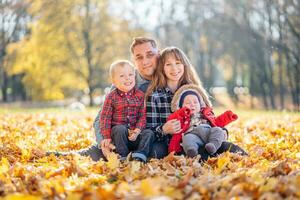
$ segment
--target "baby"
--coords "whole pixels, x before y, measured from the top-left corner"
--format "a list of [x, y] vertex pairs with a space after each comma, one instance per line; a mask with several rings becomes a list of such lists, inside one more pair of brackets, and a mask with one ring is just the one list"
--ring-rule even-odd
[[223, 141], [227, 140], [227, 132], [221, 128], [225, 126], [229, 123], [237, 119], [237, 115], [229, 111], [227, 111], [219, 116], [215, 117], [210, 106], [212, 106], [204, 89], [195, 85], [189, 84], [190, 85], [185, 85], [178, 89], [172, 100], [171, 107], [173, 113], [168, 118], [168, 120], [177, 119], [181, 122], [181, 131], [172, 136], [169, 146], [169, 152], [175, 151], [176, 154], [182, 151], [180, 144], [181, 142], [185, 153], [188, 157], [194, 157], [198, 154], [198, 150], [200, 146], [204, 145], [207, 152], [211, 155], [215, 154], [220, 147]]

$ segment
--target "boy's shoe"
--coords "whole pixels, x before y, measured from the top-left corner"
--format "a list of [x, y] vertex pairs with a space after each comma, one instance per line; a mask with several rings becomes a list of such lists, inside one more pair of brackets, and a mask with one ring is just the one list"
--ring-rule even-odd
[[131, 161], [136, 161], [144, 163], [146, 163], [144, 160], [138, 157], [135, 157], [131, 158]]
[[133, 160], [145, 163], [147, 162], [147, 157], [142, 153], [137, 152], [133, 152], [131, 155], [131, 160]]

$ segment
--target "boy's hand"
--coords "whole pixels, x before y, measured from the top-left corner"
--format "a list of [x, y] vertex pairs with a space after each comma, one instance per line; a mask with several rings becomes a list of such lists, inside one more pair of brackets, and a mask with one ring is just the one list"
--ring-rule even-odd
[[111, 139], [103, 139], [100, 144], [101, 149], [112, 149], [111, 146], [112, 148]]
[[111, 139], [103, 139], [100, 144], [100, 146], [103, 154], [107, 159], [107, 155], [114, 149], [115, 149], [115, 146], [111, 143]]
[[138, 134], [142, 131], [138, 128], [137, 128], [133, 130], [135, 134]]
[[141, 131], [141, 130], [137, 128], [133, 130], [129, 130], [128, 139], [131, 141], [135, 141], [137, 138]]

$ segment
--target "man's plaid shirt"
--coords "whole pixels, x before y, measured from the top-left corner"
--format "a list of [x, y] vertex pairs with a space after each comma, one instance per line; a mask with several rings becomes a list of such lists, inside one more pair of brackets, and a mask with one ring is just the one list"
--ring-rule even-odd
[[171, 113], [171, 102], [173, 97], [173, 93], [171, 92], [169, 88], [161, 88], [163, 89], [158, 89], [153, 92], [147, 99], [146, 106], [146, 127], [154, 131], [155, 134], [158, 140], [164, 140], [169, 137], [164, 134], [162, 130], [162, 126], [166, 123], [168, 117]]
[[106, 96], [104, 104], [102, 108], [100, 119], [100, 130], [104, 138], [111, 138], [111, 130], [112, 126], [117, 125], [128, 125], [128, 128], [133, 129], [138, 128], [142, 131], [145, 127], [146, 121], [146, 117], [144, 103], [144, 93], [139, 90], [134, 88], [130, 91], [126, 93], [116, 89], [112, 91]]

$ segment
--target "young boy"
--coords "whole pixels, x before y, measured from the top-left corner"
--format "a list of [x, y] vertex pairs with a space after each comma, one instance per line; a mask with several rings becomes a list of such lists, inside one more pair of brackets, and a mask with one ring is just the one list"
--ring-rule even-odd
[[199, 146], [205, 145], [206, 151], [211, 155], [215, 154], [220, 147], [222, 142], [226, 141], [227, 135], [225, 131], [221, 127], [225, 126], [229, 123], [237, 119], [237, 115], [228, 110], [219, 116], [215, 117], [210, 106], [211, 104], [205, 90], [195, 85], [189, 84], [181, 87], [175, 93], [171, 103], [171, 109], [174, 113], [169, 116], [167, 120], [178, 119], [181, 124], [181, 131], [173, 135], [172, 136], [169, 146], [169, 152], [175, 151], [175, 153], [181, 152], [180, 143], [182, 139], [182, 144], [185, 154], [189, 157], [195, 157], [198, 153]]
[[146, 122], [146, 117], [144, 103], [144, 93], [136, 88], [136, 79], [134, 67], [128, 60], [120, 60], [113, 63], [110, 67], [110, 77], [115, 88], [107, 95], [100, 115], [100, 130], [104, 137], [104, 141], [107, 145], [112, 142], [116, 146], [116, 151], [121, 157], [121, 159], [125, 159], [129, 153], [129, 152], [133, 150], [132, 159], [137, 160], [142, 162], [146, 162], [152, 144], [154, 140], [154, 133], [150, 130], [144, 130]]

